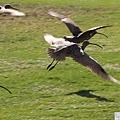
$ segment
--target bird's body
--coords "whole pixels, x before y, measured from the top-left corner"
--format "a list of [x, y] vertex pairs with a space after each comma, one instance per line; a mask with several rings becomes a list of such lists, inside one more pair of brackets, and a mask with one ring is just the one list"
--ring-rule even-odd
[[[0, 6], [0, 14], [8, 14], [12, 16], [19, 16], [19, 17], [24, 17], [25, 16], [25, 13], [22, 12], [20, 12], [14, 8], [9, 5], [5, 5], [5, 6]], [[7, 6], [7, 7], [6, 7]]]
[[[70, 38], [69, 36], [64, 36], [64, 39], [71, 42], [70, 42], [79, 43], [83, 42], [84, 40], [88, 40], [91, 39], [95, 34], [100, 34], [103, 35], [107, 37], [105, 34], [99, 33], [96, 31], [96, 29], [105, 28], [106, 26], [98, 26], [98, 27], [94, 27], [94, 29], [90, 29], [85, 31], [85, 32], [82, 32], [78, 34], [77, 36], [71, 36]], [[97, 28], [95, 29], [95, 28]]]
[[[83, 48], [77, 44], [72, 44], [68, 46], [64, 46], [63, 44], [63, 46], [59, 48], [60, 47], [56, 48], [48, 48], [48, 52], [47, 50], [49, 56], [55, 60], [58, 61], [63, 61], [67, 58], [65, 57], [69, 57], [73, 58], [73, 60], [79, 63], [87, 68], [91, 71], [95, 73], [103, 78], [116, 83], [120, 84], [120, 82], [115, 79], [111, 76], [106, 73], [106, 72], [101, 66], [98, 62], [84, 52], [85, 51], [81, 49]], [[48, 39], [47, 41], [49, 41]]]
[[84, 41], [84, 40], [88, 40], [94, 36], [95, 34], [99, 34], [103, 35], [107, 37], [106, 35], [101, 33], [97, 32], [97, 30], [102, 28], [111, 27], [109, 25], [99, 26], [89, 29], [83, 32], [74, 22], [75, 21], [73, 21], [65, 16], [62, 15], [52, 11], [48, 11], [48, 15], [49, 14], [54, 17], [58, 18], [60, 20], [65, 24], [66, 24], [66, 25], [72, 34], [74, 36], [68, 37], [70, 36], [64, 36], [64, 39], [68, 41], [76, 43], [80, 43]]

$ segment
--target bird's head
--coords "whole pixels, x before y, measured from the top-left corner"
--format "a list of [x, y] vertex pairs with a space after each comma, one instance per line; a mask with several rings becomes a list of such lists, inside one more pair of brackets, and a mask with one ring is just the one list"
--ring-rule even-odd
[[96, 34], [100, 34], [108, 38], [108, 36], [102, 33], [98, 32], [95, 30], [91, 30], [87, 31], [89, 33], [90, 37], [92, 37]]
[[89, 44], [99, 46], [97, 47], [103, 48], [99, 45], [94, 43], [90, 43], [88, 40], [84, 40], [82, 46], [81, 45], [83, 51]]
[[90, 30], [88, 31], [91, 37], [95, 35], [96, 33], [97, 35], [97, 31], [95, 30]]
[[13, 7], [9, 4], [7, 4], [3, 7], [5, 7], [5, 9], [12, 9], [19, 10]]

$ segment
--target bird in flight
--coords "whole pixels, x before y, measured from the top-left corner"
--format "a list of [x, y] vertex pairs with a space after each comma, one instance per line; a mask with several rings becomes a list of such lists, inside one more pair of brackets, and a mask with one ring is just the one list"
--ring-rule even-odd
[[[77, 44], [72, 42], [66, 41], [62, 38], [56, 38], [51, 35], [47, 34], [45, 34], [44, 37], [46, 41], [47, 42], [52, 46], [56, 47], [54, 48], [48, 48], [47, 52], [50, 57], [54, 59], [53, 60], [52, 63], [46, 68], [49, 69], [50, 67], [50, 70], [54, 68], [57, 65], [58, 61], [63, 61], [67, 58], [65, 57], [69, 57], [73, 58], [73, 60], [77, 62], [87, 68], [91, 71], [105, 79], [110, 80], [108, 81], [114, 82], [120, 84], [120, 82], [108, 74], [102, 67], [99, 63], [90, 56], [84, 52], [84, 50], [86, 48], [84, 47], [83, 46], [84, 49], [80, 46]], [[51, 67], [51, 66], [55, 60], [57, 61], [54, 66]], [[85, 40], [83, 43], [85, 44]]]
[[66, 16], [56, 13], [58, 12], [48, 11], [48, 14], [59, 19], [61, 21], [66, 25], [72, 34], [74, 36], [64, 36], [64, 39], [68, 41], [76, 43], [80, 43], [84, 41], [84, 40], [88, 40], [94, 36], [96, 34], [100, 34], [106, 36], [104, 37], [108, 37], [104, 34], [96, 31], [103, 28], [110, 27], [110, 25], [106, 25], [94, 27], [87, 30], [83, 32], [78, 26], [79, 25], [75, 25], [77, 24], [69, 18], [66, 17]]

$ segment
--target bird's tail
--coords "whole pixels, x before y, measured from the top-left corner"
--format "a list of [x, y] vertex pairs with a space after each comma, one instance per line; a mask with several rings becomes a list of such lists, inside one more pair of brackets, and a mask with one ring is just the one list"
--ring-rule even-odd
[[47, 50], [47, 54], [52, 58], [58, 61], [63, 61], [67, 58], [66, 57], [62, 50], [58, 50], [55, 48], [48, 48]]
[[54, 53], [56, 49], [54, 48], [49, 48], [47, 49], [47, 53], [51, 58], [55, 58], [55, 57]]

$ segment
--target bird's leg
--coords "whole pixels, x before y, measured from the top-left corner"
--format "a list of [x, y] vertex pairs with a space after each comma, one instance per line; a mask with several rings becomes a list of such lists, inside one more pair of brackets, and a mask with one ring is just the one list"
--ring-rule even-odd
[[46, 69], [49, 69], [51, 65], [52, 65], [55, 60], [54, 58], [53, 61], [48, 65]]
[[108, 36], [102, 33], [97, 32], [97, 34], [100, 34], [106, 37], [107, 39], [108, 37]]
[[11, 91], [6, 88], [2, 86], [0, 86], [1, 87], [6, 90], [11, 94], [12, 94]]
[[58, 60], [55, 64], [55, 65], [54, 65], [48, 70], [50, 71], [54, 68], [55, 68], [56, 64], [57, 66]]

